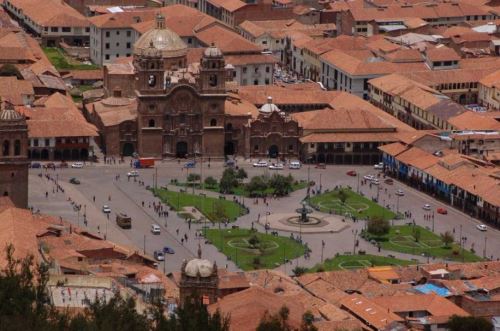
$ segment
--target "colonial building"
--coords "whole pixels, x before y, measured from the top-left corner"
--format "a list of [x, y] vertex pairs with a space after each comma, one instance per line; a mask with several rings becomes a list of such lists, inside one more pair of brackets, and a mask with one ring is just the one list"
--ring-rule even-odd
[[29, 162], [27, 157], [28, 151], [28, 130], [25, 118], [15, 110], [13, 105], [9, 103], [5, 103], [0, 113], [0, 133], [2, 141], [1, 144], [2, 152], [0, 158], [0, 191], [1, 195], [10, 197], [15, 206], [21, 208], [27, 208], [28, 204], [28, 166]]

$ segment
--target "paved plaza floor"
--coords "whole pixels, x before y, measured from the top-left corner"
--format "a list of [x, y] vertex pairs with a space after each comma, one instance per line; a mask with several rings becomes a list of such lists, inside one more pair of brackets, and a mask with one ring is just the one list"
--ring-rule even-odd
[[[214, 227], [211, 223], [189, 223], [171, 211], [168, 217], [159, 216], [153, 209], [153, 203], [160, 203], [146, 188], [147, 185], [167, 186], [171, 190], [179, 189], [169, 184], [172, 179], [185, 181], [189, 173], [198, 173], [204, 178], [211, 176], [219, 180], [224, 168], [221, 162], [198, 162], [195, 169], [183, 169], [184, 161], [175, 160], [158, 162], [156, 169], [138, 169], [140, 175], [136, 180], [125, 175], [131, 170], [128, 159], [124, 164], [105, 165], [101, 164], [87, 164], [81, 169], [60, 169], [54, 170], [30, 169], [29, 205], [43, 213], [59, 216], [91, 231], [121, 244], [133, 245], [152, 255], [155, 250], [168, 246], [175, 250], [175, 254], [167, 255], [165, 262], [158, 267], [168, 272], [180, 270], [182, 261], [193, 257], [201, 243], [204, 257], [217, 261], [218, 265], [233, 270], [238, 270], [235, 265], [198, 235], [202, 230], [203, 225]], [[379, 193], [376, 186], [362, 185], [358, 178], [345, 175], [348, 170], [356, 170], [361, 177], [367, 174], [377, 175], [377, 171], [367, 166], [328, 166], [324, 170], [305, 165], [299, 170], [283, 170], [278, 172], [284, 175], [290, 174], [298, 180], [310, 179], [315, 182], [314, 190], [334, 189], [338, 185], [349, 186], [355, 191], [359, 191], [369, 198], [379, 196], [380, 204], [389, 206], [394, 212], [399, 207], [400, 212], [409, 211], [412, 215], [410, 219], [392, 222], [399, 225], [413, 220], [419, 225], [432, 229], [438, 234], [448, 230], [468, 238], [465, 245], [468, 250], [474, 243], [476, 252], [481, 256], [486, 242], [486, 257], [500, 258], [500, 231], [491, 228], [486, 232], [480, 232], [475, 228], [479, 221], [424, 194], [395, 181], [394, 185], [381, 185]], [[427, 258], [389, 251], [378, 251], [377, 247], [359, 238], [358, 233], [365, 227], [364, 222], [347, 220], [343, 222], [332, 222], [332, 230], [319, 233], [303, 231], [302, 238], [312, 251], [308, 259], [301, 257], [277, 269], [290, 273], [295, 265], [311, 267], [320, 262], [322, 249], [324, 258], [353, 251], [363, 250], [371, 254], [386, 256], [390, 254], [400, 259], [415, 259], [425, 263]], [[265, 232], [263, 220], [267, 216], [268, 220], [279, 219], [284, 215], [295, 214], [306, 194], [305, 189], [291, 193], [288, 197], [266, 200], [235, 197], [249, 208], [249, 213], [241, 217], [233, 224], [245, 228], [256, 227], [260, 232]], [[238, 166], [246, 170], [249, 177], [271, 173], [265, 168], [253, 168], [250, 160], [238, 159]], [[114, 219], [117, 212], [125, 212], [133, 218], [132, 230], [124, 230], [118, 227]], [[434, 211], [438, 207], [448, 208], [448, 215], [435, 214], [434, 222], [424, 220], [424, 215], [430, 213], [421, 207], [428, 202]], [[151, 224], [161, 225], [161, 235], [155, 235], [151, 233]], [[219, 197], [218, 193], [195, 189], [193, 193]], [[113, 210], [109, 218], [101, 212], [103, 205], [107, 205]], [[83, 206], [80, 213], [74, 211], [69, 199]], [[79, 178], [81, 185], [75, 185], [68, 183], [71, 177]], [[288, 228], [277, 228], [280, 235], [289, 236]], [[400, 188], [406, 194], [398, 199], [394, 193]], [[64, 192], [55, 190], [55, 180], [64, 188]], [[48, 180], [44, 175], [49, 175], [53, 180]], [[353, 244], [359, 239], [359, 247]], [[226, 199], [234, 199], [231, 194]]]

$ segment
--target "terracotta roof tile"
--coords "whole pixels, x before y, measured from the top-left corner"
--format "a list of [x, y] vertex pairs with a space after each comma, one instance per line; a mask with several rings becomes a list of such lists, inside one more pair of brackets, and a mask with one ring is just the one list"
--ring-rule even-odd
[[427, 58], [431, 61], [433, 62], [440, 61], [459, 61], [461, 58], [453, 49], [445, 46], [439, 45], [442, 47], [437, 47], [429, 49], [427, 49], [425, 53]]
[[23, 80], [19, 80], [15, 77], [0, 77], [0, 96], [3, 100], [7, 100], [11, 103], [15, 105], [24, 105], [25, 103], [23, 97], [34, 97], [34, 92], [32, 84], [30, 82]]
[[399, 142], [395, 142], [395, 143], [388, 144], [378, 147], [379, 150], [386, 154], [390, 155], [394, 157], [398, 155], [404, 151], [408, 148], [407, 146]]
[[500, 130], [500, 123], [493, 118], [486, 116], [484, 116], [480, 113], [474, 112], [470, 110], [451, 118], [447, 121], [456, 128], [460, 130]]

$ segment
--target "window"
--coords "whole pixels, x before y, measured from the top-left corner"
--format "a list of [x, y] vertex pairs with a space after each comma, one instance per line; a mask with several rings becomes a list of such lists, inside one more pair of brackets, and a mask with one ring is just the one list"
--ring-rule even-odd
[[110, 59], [110, 55], [108, 54], [106, 54], [105, 57], [106, 60], [109, 60]]
[[247, 67], [243, 67], [242, 70], [243, 73], [246, 73], [247, 71]]
[[211, 119], [210, 122], [210, 126], [213, 127], [217, 126], [217, 120], [215, 119]]
[[270, 71], [270, 67], [268, 66], [266, 66], [266, 73], [269, 73]]
[[34, 139], [33, 141], [33, 145], [36, 147], [40, 146], [39, 145], [39, 140], [38, 139]]
[[259, 150], [259, 146], [258, 145], [254, 145], [254, 151], [258, 151]]
[[268, 85], [270, 84], [270, 81], [267, 77], [265, 80], [265, 84]]
[[20, 140], [15, 140], [14, 147], [14, 154], [15, 156], [19, 156], [21, 153], [21, 144]]
[[71, 27], [62, 27], [62, 32], [67, 32], [67, 33], [71, 32]]
[[258, 85], [258, 80], [254, 80], [254, 85]]
[[156, 76], [152, 75], [150, 75], [148, 79], [148, 84], [150, 87], [154, 87], [156, 84]]
[[191, 44], [192, 42], [192, 38], [188, 38], [188, 44]]
[[184, 124], [186, 122], [186, 118], [184, 114], [181, 114], [179, 117], [179, 123]]
[[148, 107], [149, 111], [154, 112], [155, 110], [155, 105], [154, 104], [150, 104]]
[[120, 43], [118, 41], [116, 44], [116, 47], [119, 47], [120, 45]]
[[217, 75], [214, 74], [209, 76], [209, 85], [213, 87], [216, 87], [218, 83]]
[[3, 144], [3, 148], [2, 150], [3, 152], [2, 151], [3, 156], [8, 156], [10, 152], [10, 142], [7, 140], [5, 140]]
[[131, 37], [131, 32], [129, 29], [126, 33], [127, 37]]
[[86, 31], [87, 33], [90, 32], [90, 28], [88, 27], [86, 27], [85, 29], [85, 33]]
[[289, 145], [288, 147], [289, 151], [293, 151], [294, 150], [294, 146], [293, 145]]
[[116, 31], [116, 35], [120, 35], [120, 31]]
[[150, 128], [155, 127], [155, 121], [154, 119], [150, 119], [148, 123], [148, 125]]
[[259, 72], [259, 68], [257, 66], [254, 70], [255, 73], [258, 73]]
[[[132, 48], [131, 47], [131, 43], [129, 42], [127, 42], [126, 47], [128, 49]], [[127, 56], [129, 56], [128, 54]]]
[[50, 146], [50, 139], [45, 139], [45, 146]]
[[119, 58], [121, 56], [118, 54], [116, 54], [116, 58]]
[[110, 43], [106, 43], [105, 45], [105, 49], [109, 49], [110, 47]]
[[110, 37], [110, 32], [108, 31], [106, 31], [105, 34], [106, 37]]
[[51, 32], [58, 32], [59, 30], [59, 28], [57, 27], [51, 27]]

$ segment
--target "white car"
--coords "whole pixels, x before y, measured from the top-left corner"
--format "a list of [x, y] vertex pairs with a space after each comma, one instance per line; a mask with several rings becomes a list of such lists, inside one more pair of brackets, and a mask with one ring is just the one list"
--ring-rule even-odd
[[475, 226], [477, 227], [476, 228], [481, 231], [487, 231], [487, 226], [483, 224], [479, 224]]
[[291, 161], [289, 164], [289, 169], [299, 169], [301, 168], [301, 164], [300, 161]]
[[284, 165], [281, 163], [274, 163], [268, 166], [270, 167], [267, 167], [271, 170], [282, 170], [284, 169]]
[[71, 167], [72, 168], [83, 168], [84, 166], [83, 162], [76, 162], [72, 164]]
[[253, 163], [253, 167], [267, 167], [268, 165], [269, 164], [265, 161], [261, 161], [263, 160], [259, 161], [255, 163]]
[[400, 189], [398, 189], [395, 194], [398, 196], [404, 196], [404, 191]]
[[371, 180], [371, 183], [375, 185], [379, 185], [380, 183], [379, 179], [375, 178]]
[[423, 209], [426, 210], [431, 210], [431, 208], [430, 204], [424, 204]]
[[382, 161], [381, 163], [380, 161], [380, 163], [374, 165], [374, 169], [381, 170], [382, 170], [384, 166]]
[[371, 181], [376, 178], [374, 177], [376, 176], [370, 175], [365, 175], [363, 178], [367, 180]]
[[161, 232], [160, 226], [156, 224], [152, 224], [151, 228], [151, 232], [154, 234], [160, 234]]
[[133, 170], [133, 171], [128, 172], [127, 175], [129, 177], [138, 177], [139, 175], [138, 171]]
[[111, 213], [111, 209], [108, 205], [104, 205], [102, 208], [103, 213]]

